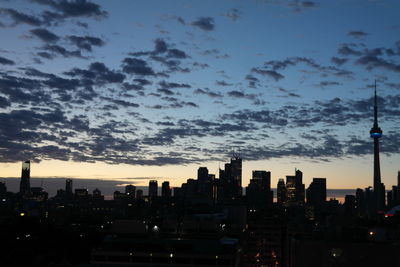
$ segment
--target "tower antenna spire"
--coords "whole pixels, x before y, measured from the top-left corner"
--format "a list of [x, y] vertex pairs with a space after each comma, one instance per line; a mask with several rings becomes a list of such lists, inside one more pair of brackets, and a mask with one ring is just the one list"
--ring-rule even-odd
[[378, 128], [378, 116], [377, 112], [378, 114], [377, 101], [377, 94], [376, 85], [376, 81], [375, 79], [375, 83], [374, 98], [374, 127]]

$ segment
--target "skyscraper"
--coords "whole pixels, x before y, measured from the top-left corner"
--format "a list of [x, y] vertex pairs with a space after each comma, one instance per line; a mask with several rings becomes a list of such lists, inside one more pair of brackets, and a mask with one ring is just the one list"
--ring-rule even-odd
[[223, 198], [226, 200], [233, 200], [242, 195], [242, 160], [238, 154], [234, 154], [230, 162], [225, 164], [225, 170], [220, 170], [219, 175], [223, 193]]
[[321, 205], [322, 203], [326, 201], [326, 178], [313, 178], [313, 180], [307, 190], [307, 203], [312, 205], [315, 206]]
[[303, 183], [302, 182], [302, 172], [296, 168], [295, 172], [295, 176], [286, 176], [287, 199], [287, 204], [297, 205], [300, 204], [304, 204], [305, 187]]
[[169, 181], [164, 181], [162, 184], [162, 189], [161, 194], [163, 198], [170, 198], [172, 194], [172, 189], [171, 189]]
[[149, 186], [148, 195], [150, 198], [154, 198], [158, 196], [158, 184], [157, 180], [150, 180], [149, 182]]
[[197, 178], [199, 181], [204, 182], [208, 180], [208, 175], [209, 173], [207, 167], [199, 167], [198, 169], [198, 173]]
[[376, 84], [376, 80], [375, 83], [374, 106], [374, 121], [373, 126], [370, 131], [370, 137], [374, 139], [374, 167], [373, 182], [373, 186], [374, 210], [378, 211], [382, 211], [384, 207], [385, 203], [385, 193], [383, 189], [383, 185], [381, 182], [380, 161], [379, 156], [379, 139], [382, 135], [382, 131], [378, 124], [378, 112], [377, 101]]
[[131, 184], [128, 185], [126, 185], [125, 190], [125, 194], [130, 197], [133, 198], [135, 198], [136, 188], [137, 187]]
[[252, 171], [252, 178], [247, 188], [246, 189], [246, 193], [248, 204], [251, 208], [264, 208], [273, 204], [273, 193], [270, 189], [271, 172], [263, 171]]
[[26, 195], [24, 194], [28, 194], [30, 191], [30, 161], [25, 161], [22, 165], [22, 171], [20, 185], [20, 193]]
[[72, 188], [73, 190], [72, 186], [73, 182], [71, 179], [67, 179], [66, 182], [66, 188], [65, 190], [67, 195], [72, 195], [73, 192]]
[[286, 198], [287, 192], [285, 184], [284, 179], [280, 178], [277, 185], [277, 201], [278, 203], [283, 204], [286, 202]]

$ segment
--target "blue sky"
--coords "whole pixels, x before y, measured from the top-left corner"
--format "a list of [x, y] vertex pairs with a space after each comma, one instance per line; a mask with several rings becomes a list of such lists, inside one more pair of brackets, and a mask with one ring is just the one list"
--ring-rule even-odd
[[372, 106], [373, 82], [377, 80], [380, 106], [379, 121], [384, 133], [382, 140], [382, 177], [387, 186], [394, 184], [399, 165], [400, 63], [400, 24], [398, 18], [400, 3], [395, 1], [127, 1], [67, 1], [37, 0], [33, 1], [0, 1], [0, 29], [2, 40], [0, 51], [0, 115], [2, 123], [0, 130], [0, 177], [19, 176], [20, 162], [30, 158], [35, 164], [33, 176], [49, 177], [58, 176], [89, 178], [112, 178], [157, 177], [170, 180], [174, 186], [193, 176], [199, 166], [206, 166], [215, 174], [219, 164], [228, 161], [232, 150], [240, 151], [244, 160], [244, 185], [254, 169], [272, 170], [273, 184], [281, 177], [292, 174], [295, 167], [303, 169], [307, 183], [314, 177], [327, 177], [329, 188], [365, 187], [372, 184], [372, 141], [369, 137], [369, 130], [372, 125]]

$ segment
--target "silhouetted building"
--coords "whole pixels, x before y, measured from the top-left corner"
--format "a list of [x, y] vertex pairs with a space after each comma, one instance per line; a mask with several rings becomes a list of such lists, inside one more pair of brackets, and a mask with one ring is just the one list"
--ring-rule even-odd
[[284, 204], [286, 202], [287, 198], [287, 193], [286, 186], [284, 180], [285, 179], [280, 178], [277, 185], [277, 202], [281, 204]]
[[397, 186], [400, 187], [400, 171], [398, 171], [397, 180]]
[[361, 188], [357, 188], [356, 190], [355, 207], [357, 215], [361, 217], [365, 216], [367, 211], [366, 210], [366, 201], [364, 192]]
[[272, 205], [273, 199], [273, 193], [270, 189], [271, 173], [266, 171], [252, 171], [252, 178], [246, 190], [246, 196], [248, 203], [249, 208], [252, 209], [264, 208], [268, 206]]
[[113, 195], [113, 199], [118, 202], [120, 202], [124, 200], [125, 198], [126, 200], [126, 194], [121, 192], [117, 190], [118, 191], [114, 191]]
[[356, 197], [353, 195], [346, 195], [345, 198], [344, 206], [345, 208], [345, 214], [348, 216], [353, 216], [355, 214], [356, 208]]
[[66, 194], [68, 194], [72, 195], [73, 191], [73, 183], [72, 179], [66, 179], [66, 185], [65, 190]]
[[198, 169], [198, 173], [197, 178], [199, 181], [204, 182], [208, 180], [209, 178], [209, 173], [207, 168], [205, 167], [199, 167]]
[[25, 161], [22, 165], [22, 169], [20, 185], [20, 193], [24, 195], [29, 194], [30, 192], [30, 161]]
[[102, 195], [100, 190], [96, 188], [97, 189], [93, 190], [93, 200], [96, 201], [100, 201], [104, 200], [104, 196]]
[[169, 181], [165, 181], [162, 183], [161, 194], [163, 198], [170, 198], [172, 194], [172, 190], [170, 186]]
[[214, 178], [215, 180], [215, 175], [211, 175], [206, 167], [200, 167], [198, 170], [197, 180], [198, 182], [198, 192], [210, 198], [212, 198], [213, 182]]
[[136, 191], [136, 199], [142, 199], [143, 197], [143, 190], [139, 189]]
[[71, 201], [73, 198], [73, 183], [72, 179], [66, 179], [65, 189], [64, 196], [63, 195], [64, 200], [69, 201]]
[[234, 183], [234, 190], [235, 196], [242, 196], [242, 160], [239, 155], [233, 155], [235, 156], [231, 158], [231, 171], [232, 179]]
[[295, 176], [286, 176], [287, 201], [287, 204], [291, 205], [295, 205], [304, 204], [305, 192], [305, 187], [303, 183], [302, 182], [302, 173], [301, 171], [296, 169], [295, 172]]
[[88, 200], [89, 198], [89, 193], [88, 189], [75, 189], [75, 193], [74, 194], [75, 200], [84, 201]]
[[373, 187], [373, 195], [374, 199], [373, 208], [374, 212], [379, 211], [383, 211], [385, 204], [385, 192], [384, 187], [381, 181], [380, 161], [379, 156], [379, 139], [382, 135], [382, 131], [378, 124], [378, 113], [377, 102], [376, 85], [376, 81], [375, 84], [374, 107], [374, 122], [373, 126], [370, 131], [370, 135], [374, 142], [374, 164]]
[[157, 180], [150, 180], [149, 182], [148, 195], [150, 198], [154, 198], [158, 196], [158, 184]]
[[0, 182], [0, 196], [1, 198], [5, 197], [7, 192], [7, 188], [5, 182]]
[[321, 205], [322, 203], [326, 201], [326, 178], [313, 178], [313, 180], [307, 190], [307, 203], [312, 205], [315, 206]]
[[41, 187], [31, 187], [30, 190], [30, 194], [29, 199], [32, 200], [42, 202], [47, 200], [48, 198], [48, 193], [44, 191], [45, 190]]
[[222, 186], [222, 190], [220, 190], [220, 196], [227, 201], [233, 200], [238, 197], [242, 195], [242, 160], [239, 155], [235, 155], [231, 158], [231, 162], [225, 164], [225, 169], [220, 171], [219, 175], [220, 181], [220, 186]]
[[127, 185], [125, 188], [125, 193], [128, 197], [133, 198], [135, 198], [136, 188], [136, 186], [129, 184], [131, 185]]

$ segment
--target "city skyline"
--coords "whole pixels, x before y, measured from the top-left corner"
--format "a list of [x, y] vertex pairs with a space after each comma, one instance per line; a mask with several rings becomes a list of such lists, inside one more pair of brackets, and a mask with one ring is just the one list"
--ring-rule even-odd
[[0, 52], [0, 117], [3, 123], [0, 129], [0, 177], [19, 177], [21, 161], [32, 160], [32, 177], [62, 177], [130, 181], [136, 185], [146, 185], [149, 179], [169, 180], [172, 186], [179, 186], [189, 178], [194, 178], [197, 168], [204, 165], [214, 175], [233, 151], [240, 152], [244, 162], [242, 172], [243, 185], [248, 185], [253, 170], [271, 171], [271, 184], [275, 186], [280, 178], [284, 178], [298, 168], [304, 173], [303, 183], [310, 184], [314, 177], [326, 177], [328, 188], [363, 188], [373, 185], [373, 143], [368, 133], [374, 118], [374, 79], [377, 83], [380, 128], [385, 131], [380, 143], [381, 181], [387, 185], [395, 185], [398, 170], [400, 140], [399, 132], [400, 96], [399, 91], [400, 53], [399, 26], [396, 12], [400, 7], [397, 1], [339, 1], [332, 3], [317, 1], [226, 1], [212, 2], [160, 1], [138, 2], [76, 1], [2, 1], [1, 9], [0, 30], [5, 39]]

